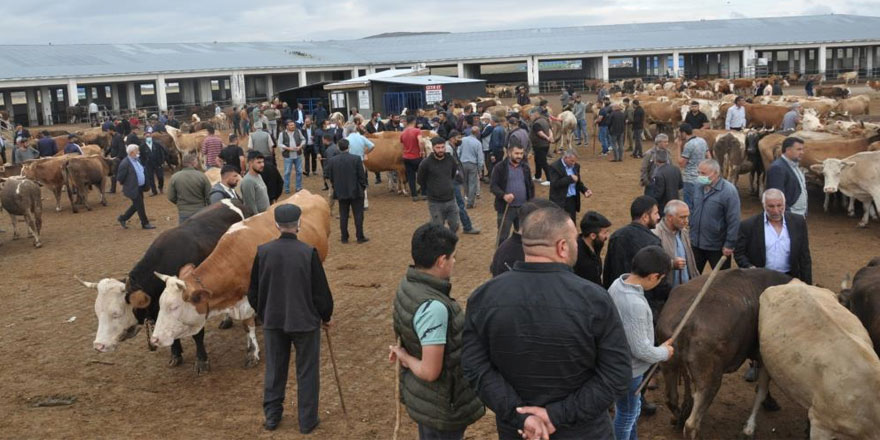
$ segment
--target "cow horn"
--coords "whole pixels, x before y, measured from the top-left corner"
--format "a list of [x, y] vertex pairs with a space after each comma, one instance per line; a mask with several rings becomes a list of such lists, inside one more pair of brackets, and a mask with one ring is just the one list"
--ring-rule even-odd
[[162, 274], [154, 271], [154, 275], [162, 281], [164, 282], [168, 282], [166, 281], [172, 276]]
[[74, 278], [87, 288], [94, 288], [96, 289], [98, 285], [97, 283], [89, 282], [85, 281], [81, 279], [76, 275], [74, 275]]

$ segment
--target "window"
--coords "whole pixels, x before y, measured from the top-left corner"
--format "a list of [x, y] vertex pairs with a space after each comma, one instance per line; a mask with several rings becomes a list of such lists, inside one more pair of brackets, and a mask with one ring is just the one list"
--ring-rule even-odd
[[846, 58], [852, 58], [853, 56], [853, 49], [851, 48], [847, 48], [846, 51]]
[[10, 98], [12, 102], [13, 105], [19, 105], [26, 104], [27, 102], [26, 92], [12, 92]]
[[87, 98], [86, 94], [86, 90], [85, 87], [78, 87], [77, 90], [77, 100], [84, 100]]
[[179, 82], [170, 82], [166, 84], [166, 94], [173, 94], [180, 93], [180, 86]]
[[219, 80], [211, 80], [211, 90], [214, 91], [219, 91], [220, 89]]
[[331, 93], [331, 108], [346, 108], [345, 99], [345, 93]]
[[[837, 51], [837, 58], [843, 58], [844, 56], [844, 49], [842, 48], [838, 48]], [[832, 58], [830, 55], [829, 58]]]
[[799, 61], [800, 60], [800, 56], [801, 50], [794, 50], [793, 53], [793, 57], [795, 61]]
[[767, 58], [766, 59], [768, 62], [773, 60], [773, 53], [772, 51], [768, 51], [763, 53], [763, 58]]
[[812, 61], [813, 60], [815, 59], [815, 50], [811, 50], [813, 49], [807, 51], [807, 55], [808, 55], [807, 59]]
[[64, 100], [64, 90], [62, 89], [56, 89], [56, 99], [59, 103], [60, 102]]
[[105, 86], [104, 89], [105, 97], [110, 98], [112, 98], [112, 87], [110, 86]]
[[155, 95], [155, 89], [154, 84], [149, 83], [151, 84], [140, 84], [140, 88], [141, 96]]
[[789, 57], [789, 55], [788, 51], [777, 51], [776, 53], [776, 57], [777, 61], [788, 61]]
[[97, 87], [91, 87], [90, 89], [91, 99], [95, 100], [98, 99], [98, 92]]

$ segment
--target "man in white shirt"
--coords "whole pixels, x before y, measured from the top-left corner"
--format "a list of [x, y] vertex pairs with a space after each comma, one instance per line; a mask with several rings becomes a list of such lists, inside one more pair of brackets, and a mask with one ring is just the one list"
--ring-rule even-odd
[[98, 107], [95, 102], [91, 102], [88, 106], [90, 126], [94, 127], [99, 125], [98, 116]]
[[740, 96], [736, 96], [733, 107], [732, 105], [727, 111], [725, 123], [725, 130], [735, 130], [739, 131], [745, 128], [747, 123], [746, 117], [746, 113], [744, 105], [744, 98]]
[[290, 194], [290, 178], [291, 170], [295, 167], [296, 176], [295, 181], [295, 187], [296, 191], [302, 190], [302, 159], [301, 154], [306, 142], [300, 130], [296, 128], [296, 124], [294, 120], [288, 120], [286, 131], [282, 132], [278, 139], [277, 143], [281, 150], [284, 162], [284, 192]]

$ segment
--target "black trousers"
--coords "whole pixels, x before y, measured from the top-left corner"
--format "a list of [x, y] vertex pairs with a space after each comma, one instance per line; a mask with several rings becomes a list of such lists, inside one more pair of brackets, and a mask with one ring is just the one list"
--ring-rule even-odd
[[297, 405], [300, 432], [309, 432], [318, 422], [318, 411], [320, 380], [320, 329], [309, 332], [286, 333], [282, 330], [263, 329], [266, 360], [266, 366], [264, 384], [264, 413], [266, 417], [281, 417], [282, 413], [289, 370], [291, 343], [294, 345], [296, 353]]
[[356, 199], [339, 199], [340, 228], [342, 240], [347, 241], [349, 238], [348, 226], [349, 214], [349, 207], [353, 214], [356, 232], [356, 238], [360, 240], [365, 238], [363, 230], [364, 210], [364, 198], [358, 198]]
[[[697, 268], [701, 273], [704, 272], [704, 268], [707, 262], [711, 265], [707, 270], [711, 271], [723, 255], [722, 250], [708, 250], [700, 249], [696, 247], [692, 247]], [[721, 269], [724, 270], [731, 268], [731, 260], [729, 257]]]
[[157, 187], [160, 192], [164, 189], [164, 171], [162, 167], [145, 167], [145, 176], [147, 180], [148, 185], [153, 195], [157, 194]]
[[[405, 168], [406, 176], [410, 190], [411, 196], [415, 197], [417, 196], [416, 185], [416, 178], [418, 169], [421, 162], [423, 158], [417, 158], [413, 159], [404, 159], [404, 164]], [[424, 187], [421, 192], [424, 193]]]
[[534, 152], [535, 170], [535, 179], [541, 179], [542, 175], [542, 171], [548, 178], [550, 173], [547, 173], [548, 165], [547, 160], [547, 156], [549, 152], [549, 148], [537, 147], [532, 148]]
[[306, 145], [304, 149], [303, 148], [304, 154], [303, 175], [308, 175], [313, 172], [317, 173], [317, 154], [314, 145]]
[[575, 224], [578, 224], [576, 217], [577, 215], [577, 204], [579, 195], [576, 194], [575, 196], [570, 196], [566, 198], [562, 207], [564, 211], [568, 213]]
[[121, 219], [124, 221], [126, 221], [133, 216], [136, 211], [139, 218], [142, 226], [149, 224], [149, 221], [146, 215], [143, 194], [144, 193], [139, 191], [137, 197], [134, 199], [132, 199], [132, 203], [130, 207], [122, 214]]

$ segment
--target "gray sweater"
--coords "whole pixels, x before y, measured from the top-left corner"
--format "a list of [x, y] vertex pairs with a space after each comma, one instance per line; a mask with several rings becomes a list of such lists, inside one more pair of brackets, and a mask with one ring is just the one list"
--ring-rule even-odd
[[622, 322], [631, 354], [632, 374], [634, 378], [644, 374], [652, 364], [667, 360], [669, 356], [666, 348], [654, 346], [654, 333], [652, 312], [644, 296], [644, 292], [641, 286], [624, 283], [629, 274], [625, 274], [613, 282], [608, 291], [617, 309]]
[[263, 212], [267, 210], [269, 206], [269, 200], [267, 192], [267, 188], [261, 176], [247, 173], [241, 182], [240, 187], [243, 202], [251, 211], [255, 215]]

